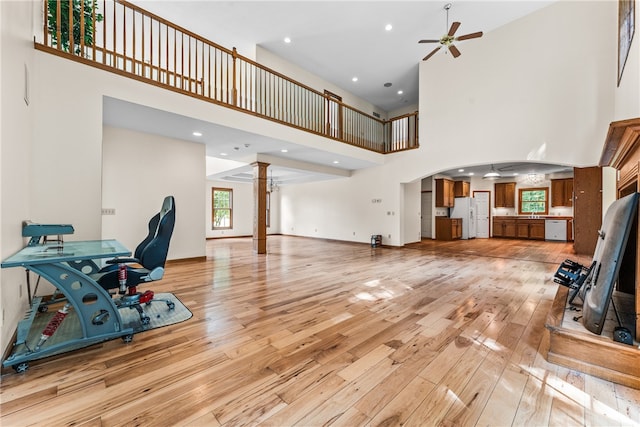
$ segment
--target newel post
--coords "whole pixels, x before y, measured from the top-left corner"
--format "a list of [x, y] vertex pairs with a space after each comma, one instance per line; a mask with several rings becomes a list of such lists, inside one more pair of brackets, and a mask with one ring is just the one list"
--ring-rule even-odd
[[237, 81], [236, 73], [237, 51], [235, 47], [233, 47], [232, 52], [232, 105], [236, 106], [237, 104]]

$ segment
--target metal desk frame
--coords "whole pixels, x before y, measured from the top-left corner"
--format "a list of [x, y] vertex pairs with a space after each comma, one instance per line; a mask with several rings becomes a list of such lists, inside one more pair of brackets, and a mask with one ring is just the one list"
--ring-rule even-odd
[[[92, 241], [73, 241], [69, 242], [28, 246], [1, 262], [0, 268], [21, 267], [34, 272], [47, 280], [63, 293], [75, 312], [80, 323], [81, 336], [51, 345], [46, 343], [36, 350], [32, 343], [31, 348], [26, 341], [34, 316], [30, 316], [18, 324], [18, 336], [11, 355], [1, 363], [3, 367], [12, 366], [17, 372], [24, 372], [28, 367], [28, 361], [34, 360], [119, 337], [132, 337], [134, 328], [124, 328], [121, 316], [109, 293], [83, 271], [82, 265], [95, 265], [92, 260], [122, 256], [130, 256], [131, 252], [115, 240], [96, 240]], [[30, 302], [32, 310], [37, 310], [40, 300], [37, 298]]]

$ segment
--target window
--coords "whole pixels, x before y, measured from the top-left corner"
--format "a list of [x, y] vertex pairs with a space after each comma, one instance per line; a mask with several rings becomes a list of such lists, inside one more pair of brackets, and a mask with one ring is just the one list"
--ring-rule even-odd
[[520, 214], [528, 214], [532, 215], [537, 214], [542, 214], [546, 215], [548, 212], [548, 188], [521, 188], [519, 191], [519, 206]]
[[233, 216], [232, 214], [233, 208], [233, 190], [225, 188], [212, 188], [212, 229], [231, 229]]

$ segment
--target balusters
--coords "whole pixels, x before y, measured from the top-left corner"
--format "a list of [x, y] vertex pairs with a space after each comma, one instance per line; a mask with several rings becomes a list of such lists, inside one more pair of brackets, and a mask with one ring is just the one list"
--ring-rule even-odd
[[[58, 52], [65, 50], [68, 42], [70, 55], [79, 55], [137, 76], [158, 85], [190, 94], [219, 104], [231, 106], [298, 128], [345, 142], [353, 145], [383, 153], [417, 147], [417, 113], [402, 116], [387, 121], [378, 119], [345, 104], [339, 97], [321, 93], [240, 55], [235, 48], [226, 49], [158, 17], [126, 1], [114, 0], [94, 4], [92, 0], [81, 0], [80, 18], [74, 18], [73, 5], [77, 0], [63, 0], [56, 2], [56, 11], [50, 11], [48, 1], [44, 0], [44, 41], [46, 46], [55, 47]], [[61, 18], [49, 28], [48, 15], [62, 16], [61, 9], [68, 5], [70, 9], [68, 20], [70, 31], [63, 41]], [[74, 40], [73, 27], [75, 19], [79, 19], [80, 31], [74, 35], [81, 40]], [[89, 55], [85, 39], [90, 36], [93, 41]], [[85, 1], [91, 1], [91, 10], [85, 13]], [[97, 26], [99, 17], [102, 16], [102, 26]], [[101, 61], [96, 52], [102, 55]]]

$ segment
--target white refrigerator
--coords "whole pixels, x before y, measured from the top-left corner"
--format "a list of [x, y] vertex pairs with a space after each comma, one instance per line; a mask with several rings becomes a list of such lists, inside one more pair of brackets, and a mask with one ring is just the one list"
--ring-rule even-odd
[[477, 221], [476, 223], [476, 206], [475, 199], [471, 197], [456, 197], [455, 202], [450, 214], [450, 218], [462, 218], [462, 239], [476, 238]]

